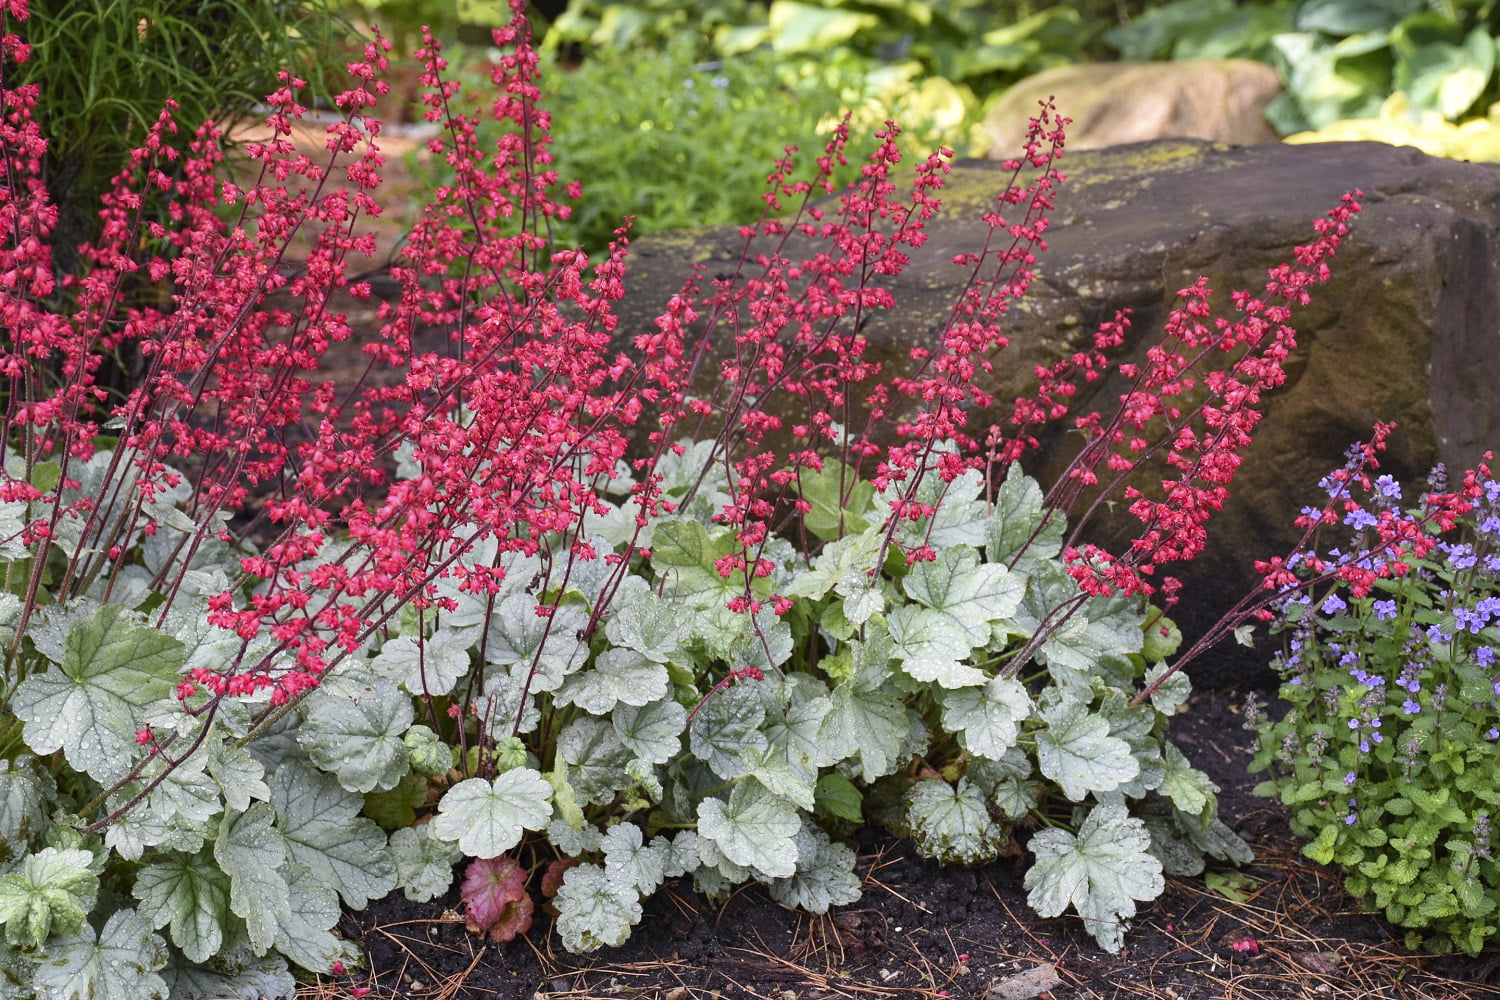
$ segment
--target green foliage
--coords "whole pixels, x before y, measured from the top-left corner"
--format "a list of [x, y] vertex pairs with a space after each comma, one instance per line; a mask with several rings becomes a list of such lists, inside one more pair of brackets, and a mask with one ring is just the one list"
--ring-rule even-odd
[[24, 29], [34, 57], [7, 72], [6, 85], [40, 84], [41, 97], [35, 117], [49, 139], [43, 175], [56, 198], [66, 193], [63, 244], [68, 247], [90, 236], [99, 197], [171, 98], [178, 103], [177, 119], [189, 128], [212, 118], [224, 128], [243, 120], [278, 86], [276, 70], [286, 67], [321, 94], [336, 93], [348, 29], [326, 0], [36, 0]]
[[1431, 113], [1453, 122], [1477, 114], [1500, 98], [1500, 80], [1495, 73], [1500, 24], [1494, 5], [1482, 0], [1438, 4], [1414, 0], [1276, 0], [1246, 4], [1225, 0], [1179, 0], [1153, 9], [1104, 35], [1124, 58], [1247, 57], [1275, 64], [1286, 91], [1266, 110], [1269, 122], [1282, 135], [1321, 129], [1343, 120], [1376, 118], [1389, 95], [1403, 93], [1413, 118]]
[[1384, 913], [1392, 923], [1407, 929], [1407, 946], [1476, 954], [1500, 932], [1500, 868], [1492, 849], [1493, 819], [1500, 814], [1500, 729], [1496, 717], [1496, 654], [1500, 649], [1500, 486], [1486, 476], [1477, 503], [1426, 557], [1400, 554], [1411, 570], [1358, 597], [1338, 583], [1318, 599], [1288, 602], [1278, 624], [1290, 637], [1278, 662], [1284, 681], [1279, 692], [1289, 709], [1280, 721], [1261, 720], [1253, 770], [1270, 772], [1256, 792], [1280, 798], [1290, 811], [1293, 831], [1310, 840], [1303, 852], [1315, 861], [1339, 867], [1350, 894]]

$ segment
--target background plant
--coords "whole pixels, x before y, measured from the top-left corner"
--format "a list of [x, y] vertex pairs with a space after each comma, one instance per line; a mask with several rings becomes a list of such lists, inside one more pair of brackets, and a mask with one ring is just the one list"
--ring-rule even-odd
[[1279, 722], [1262, 721], [1253, 769], [1271, 772], [1257, 792], [1278, 796], [1291, 809], [1293, 831], [1312, 840], [1303, 851], [1315, 861], [1338, 865], [1351, 895], [1381, 910], [1396, 925], [1408, 929], [1407, 946], [1478, 953], [1500, 928], [1496, 915], [1500, 875], [1491, 848], [1500, 752], [1495, 699], [1500, 687], [1500, 485], [1483, 463], [1450, 492], [1440, 471], [1415, 505], [1403, 511], [1401, 487], [1387, 476], [1372, 478], [1363, 457], [1324, 482], [1331, 501], [1322, 511], [1306, 511], [1302, 522], [1324, 534], [1339, 532], [1339, 544], [1278, 571], [1288, 587], [1294, 574], [1310, 587], [1307, 594], [1285, 600], [1275, 627], [1286, 634], [1286, 648], [1277, 660], [1287, 712]]
[[[990, 242], [953, 263], [971, 277], [943, 328], [889, 373], [865, 357], [860, 318], [896, 305], [886, 285], [923, 241], [949, 162], [938, 152], [904, 173], [895, 127], [882, 130], [855, 183], [828, 203], [850, 134], [840, 125], [802, 180], [789, 153], [773, 165], [761, 219], [728, 277], [690, 276], [648, 330], [614, 330], [628, 247], [622, 235], [597, 261], [537, 235], [566, 217], [524, 19], [499, 32], [492, 117], [510, 124], [482, 145], [430, 38], [423, 53], [434, 149], [454, 170], [414, 226], [359, 376], [335, 383], [324, 358], [355, 333], [334, 295], [371, 295], [348, 271], [375, 248], [354, 223], [376, 210], [384, 42], [364, 46], [321, 159], [300, 154], [286, 136], [306, 108], [289, 73], [268, 100], [273, 140], [246, 146], [262, 180], [247, 188], [215, 176], [223, 155], [213, 127], [200, 129], [177, 170], [165, 170], [174, 117], [164, 112], [102, 202], [101, 233], [59, 309], [34, 86], [5, 87], [0, 258], [7, 338], [0, 522], [6, 718], [0, 816], [0, 961], [13, 992], [118, 998], [288, 993], [289, 963], [319, 972], [355, 959], [332, 932], [341, 904], [357, 908], [399, 886], [415, 900], [445, 892], [457, 858], [471, 856], [463, 890], [471, 924], [503, 939], [535, 914], [535, 891], [553, 895], [564, 945], [580, 951], [623, 939], [663, 878], [688, 874], [710, 896], [753, 878], [782, 900], [820, 911], [857, 893], [845, 824], [879, 818], [945, 861], [978, 863], [1034, 822], [1027, 887], [1039, 913], [1078, 910], [1102, 945], [1116, 949], [1137, 902], [1159, 893], [1163, 876], [1245, 851], [1217, 818], [1212, 785], [1164, 740], [1165, 719], [1187, 693], [1183, 677], [1159, 664], [1176, 640], [1146, 599], [1174, 600], [1161, 568], [1194, 556], [1295, 337], [1289, 320], [1321, 279], [1358, 205], [1350, 195], [1257, 297], [1234, 293], [1235, 318], [1211, 323], [1206, 284], [1190, 288], [1115, 416], [1078, 415], [1084, 451], [1048, 497], [1015, 467], [1040, 422], [1061, 417], [1078, 382], [1100, 378], [1129, 321], [1106, 323], [1091, 348], [1056, 363], [998, 429], [969, 424], [996, 402], [982, 385], [1010, 302], [1026, 292], [1054, 199], [1063, 125], [1043, 107], [1008, 184], [982, 219]], [[1143, 530], [1125, 553], [1085, 546], [1063, 517], [1090, 485], [1114, 492], [1137, 460], [1168, 449], [1176, 479], [1125, 495]], [[95, 358], [125, 343], [147, 360], [140, 382], [118, 401], [95, 390]], [[130, 282], [171, 278], [171, 302], [125, 302]], [[176, 204], [170, 228], [142, 214], [147, 189]], [[312, 247], [298, 268], [283, 266], [293, 240]], [[20, 62], [28, 51], [8, 32], [3, 52]]]

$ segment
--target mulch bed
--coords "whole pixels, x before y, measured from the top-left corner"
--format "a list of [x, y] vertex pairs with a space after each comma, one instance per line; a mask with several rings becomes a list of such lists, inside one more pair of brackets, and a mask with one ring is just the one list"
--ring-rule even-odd
[[1175, 722], [1173, 740], [1222, 787], [1221, 816], [1252, 843], [1258, 860], [1240, 872], [1211, 868], [1217, 893], [1202, 879], [1171, 879], [1163, 897], [1142, 906], [1121, 955], [1107, 955], [1084, 932], [1076, 917], [1041, 920], [1026, 906], [1021, 867], [1002, 861], [973, 870], [942, 868], [875, 830], [862, 832], [859, 847], [864, 897], [850, 907], [819, 918], [781, 907], [756, 886], [744, 887], [722, 903], [707, 902], [680, 879], [645, 901], [645, 917], [625, 946], [579, 957], [564, 952], [543, 916], [525, 939], [498, 946], [465, 932], [455, 892], [430, 904], [412, 904], [398, 894], [344, 920], [342, 932], [365, 948], [371, 965], [352, 976], [309, 984], [300, 995], [305, 1000], [342, 1000], [363, 986], [371, 1000], [583, 1000], [587, 998], [825, 1000], [1025, 1000], [1030, 997], [1177, 1000], [1256, 1000], [1275, 997], [1500, 1000], [1500, 949], [1473, 959], [1406, 952], [1396, 929], [1360, 909], [1341, 889], [1336, 872], [1303, 860], [1280, 806], [1250, 794], [1257, 780], [1244, 771], [1251, 736], [1240, 728], [1238, 694], [1203, 690]]

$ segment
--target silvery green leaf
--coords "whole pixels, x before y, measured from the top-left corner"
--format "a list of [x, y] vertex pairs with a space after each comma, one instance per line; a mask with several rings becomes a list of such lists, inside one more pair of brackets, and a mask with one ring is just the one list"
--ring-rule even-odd
[[244, 746], [220, 740], [209, 740], [206, 768], [217, 783], [229, 808], [238, 812], [246, 811], [253, 800], [270, 800], [270, 790], [264, 779], [265, 769]]
[[584, 805], [608, 801], [619, 791], [629, 786], [632, 780], [625, 768], [635, 755], [621, 742], [609, 720], [581, 714], [568, 724], [558, 738], [557, 755], [569, 767], [568, 780], [577, 793], [578, 801]]
[[23, 732], [27, 745], [39, 755], [62, 749], [70, 765], [106, 785], [126, 775], [140, 751], [134, 740], [137, 718], [148, 704], [169, 694], [180, 675], [184, 660], [183, 644], [159, 630], [137, 622], [123, 607], [111, 605], [101, 608], [90, 620], [74, 622], [68, 632], [61, 665], [23, 680], [12, 697], [11, 709], [25, 724]]
[[1206, 868], [1203, 852], [1182, 834], [1169, 815], [1149, 814], [1141, 817], [1151, 836], [1151, 853], [1162, 862], [1164, 876], [1187, 878], [1199, 876]]
[[1205, 821], [1216, 813], [1218, 786], [1203, 772], [1193, 767], [1177, 747], [1167, 740], [1162, 743], [1162, 756], [1165, 766], [1165, 775], [1158, 792], [1173, 803], [1174, 807], [1189, 816]]
[[960, 744], [973, 756], [999, 760], [1015, 745], [1019, 735], [1019, 725], [1031, 714], [1031, 698], [1022, 684], [1014, 679], [996, 676], [982, 688], [968, 688], [947, 692], [941, 697], [943, 726], [948, 732], [956, 734]]
[[[193, 823], [181, 817], [168, 817], [152, 804], [148, 795], [147, 800], [130, 809], [108, 826], [104, 832], [105, 844], [128, 861], [140, 860], [148, 847], [194, 853], [201, 849], [210, 832], [209, 823]], [[112, 812], [123, 807], [143, 786], [138, 782], [131, 782], [106, 801], [106, 808]]]
[[789, 878], [795, 873], [798, 857], [794, 837], [802, 825], [795, 805], [769, 792], [756, 780], [735, 783], [727, 802], [716, 798], [706, 798], [698, 805], [698, 832], [700, 837], [712, 841], [728, 860], [772, 878]]
[[863, 637], [852, 641], [848, 644], [852, 657], [853, 672], [850, 678], [854, 689], [862, 693], [878, 692], [884, 689], [891, 675], [891, 661], [895, 654], [895, 646], [890, 634], [887, 620], [883, 617], [873, 617], [865, 624]]
[[738, 615], [738, 630], [728, 646], [715, 653], [715, 657], [740, 666], [758, 667], [768, 674], [776, 672], [790, 657], [793, 650], [793, 640], [790, 624], [776, 614], [769, 605], [753, 615]]
[[[721, 609], [725, 602], [743, 584], [719, 575], [714, 561], [739, 549], [728, 530], [715, 527], [712, 537], [706, 525], [679, 517], [656, 523], [653, 539], [651, 565], [663, 585], [662, 596], [667, 600], [701, 610]], [[708, 623], [700, 619], [696, 626], [700, 633], [707, 630]]]
[[29, 503], [23, 501], [0, 502], [0, 561], [14, 561], [27, 559], [30, 550], [20, 537], [28, 522]]
[[271, 800], [289, 859], [303, 866], [323, 885], [339, 893], [351, 908], [361, 909], [371, 900], [384, 897], [396, 885], [395, 868], [387, 849], [385, 834], [372, 820], [358, 815], [364, 804], [362, 796], [343, 788], [333, 776], [318, 772], [294, 759], [278, 768], [271, 781]]
[[54, 665], [60, 665], [64, 660], [68, 636], [75, 625], [88, 622], [97, 616], [103, 606], [96, 600], [84, 597], [62, 604], [41, 606], [36, 609], [27, 630], [27, 637], [41, 655]]
[[378, 680], [354, 700], [319, 690], [306, 697], [299, 707], [303, 720], [296, 739], [318, 767], [336, 774], [344, 787], [353, 792], [386, 791], [394, 787], [409, 770], [410, 755], [403, 738], [414, 717], [411, 700], [389, 681]]
[[611, 613], [606, 623], [605, 635], [616, 646], [635, 651], [652, 662], [665, 663], [680, 656], [682, 646], [692, 630], [693, 615], [691, 610], [672, 605], [649, 590], [632, 590], [611, 604]]
[[17, 595], [0, 590], [0, 646], [7, 648], [12, 644], [19, 624], [22, 602]]
[[588, 647], [577, 637], [588, 622], [588, 613], [573, 603], [556, 608], [550, 619], [537, 615], [537, 597], [523, 593], [508, 595], [497, 607], [489, 622], [489, 632], [485, 654], [489, 665], [510, 667], [513, 674], [519, 675], [537, 669], [530, 686], [533, 693], [555, 691], [567, 674], [582, 667], [588, 658]]
[[765, 718], [765, 708], [752, 682], [733, 685], [713, 695], [689, 724], [689, 740], [691, 753], [706, 764], [723, 779], [732, 780], [748, 773], [747, 754], [749, 760], [763, 754], [769, 743], [760, 728]]
[[467, 779], [449, 788], [438, 804], [438, 814], [431, 819], [432, 835], [444, 840], [456, 842], [465, 855], [482, 858], [493, 858], [505, 853], [519, 843], [524, 830], [544, 830], [552, 816], [552, 786], [533, 768], [518, 768], [499, 775], [492, 781], [476, 778]]
[[99, 885], [98, 875], [92, 868], [94, 854], [83, 849], [60, 849], [49, 846], [25, 858], [18, 868], [0, 876], [0, 922], [4, 922], [6, 940], [9, 944], [29, 950], [44, 948], [49, 937], [75, 935], [84, 927], [87, 915], [95, 906]]
[[203, 824], [221, 812], [223, 807], [218, 783], [204, 771], [207, 760], [207, 754], [196, 753], [174, 767], [159, 758], [142, 773], [142, 781], [152, 781], [165, 770], [166, 776], [149, 794], [146, 801], [149, 807], [168, 823], [188, 825]]
[[865, 624], [874, 616], [882, 613], [887, 605], [884, 591], [881, 586], [868, 580], [863, 573], [844, 576], [837, 586], [844, 599], [842, 610], [848, 621], [857, 626]]
[[327, 886], [311, 875], [305, 867], [293, 861], [289, 866], [290, 906], [277, 914], [278, 928], [275, 944], [277, 951], [298, 965], [311, 971], [322, 972], [342, 957], [344, 944], [330, 932], [340, 917], [338, 897], [333, 888]]
[[623, 744], [641, 759], [654, 764], [665, 764], [682, 753], [682, 734], [687, 727], [686, 709], [671, 699], [655, 702], [638, 708], [630, 705], [618, 705], [611, 714], [611, 724]]
[[[691, 873], [702, 863], [697, 832], [690, 830], [678, 830], [663, 851], [663, 872], [665, 878], [675, 878]], [[653, 844], [665, 838], [653, 838]]]
[[1036, 832], [1027, 845], [1037, 860], [1024, 878], [1029, 904], [1044, 919], [1059, 916], [1070, 904], [1084, 920], [1085, 928], [1107, 952], [1119, 953], [1128, 919], [1136, 912], [1135, 902], [1155, 899], [1164, 889], [1161, 863], [1151, 852], [1151, 836], [1142, 820], [1128, 815], [1123, 805], [1096, 805], [1082, 823], [1076, 836], [1056, 827]]
[[229, 880], [206, 851], [192, 856], [173, 854], [138, 871], [132, 892], [139, 904], [138, 911], [154, 928], [168, 927], [170, 940], [193, 962], [203, 963], [219, 953], [224, 941], [224, 929], [230, 921]]
[[415, 696], [442, 696], [451, 693], [460, 680], [469, 673], [471, 665], [470, 648], [477, 644], [482, 633], [478, 626], [463, 628], [454, 626], [441, 629], [425, 640], [415, 635], [401, 635], [387, 641], [371, 662], [371, 667], [379, 676], [388, 678]]
[[874, 567], [882, 536], [873, 530], [858, 534], [846, 535], [827, 544], [813, 561], [811, 569], [800, 569], [783, 592], [787, 597], [803, 597], [817, 601], [840, 584], [858, 591], [861, 581], [868, 587], [867, 572]]
[[789, 762], [786, 753], [778, 747], [768, 746], [758, 756], [745, 753], [745, 761], [752, 776], [776, 796], [792, 802], [799, 808], [810, 811], [815, 807], [815, 796], [816, 770], [806, 765], [795, 766]]
[[561, 819], [555, 817], [548, 825], [546, 835], [549, 843], [568, 857], [576, 857], [599, 850], [602, 839], [602, 832], [596, 827], [587, 823], [580, 829], [574, 829]]
[[[1153, 707], [1164, 715], [1171, 716], [1175, 714], [1180, 706], [1185, 705], [1191, 694], [1191, 680], [1185, 671], [1178, 671], [1161, 684], [1150, 696]], [[1152, 684], [1166, 672], [1168, 668], [1164, 662], [1157, 662], [1147, 672], [1144, 679], [1145, 686]]]
[[[939, 475], [931, 471], [924, 477], [917, 490], [915, 501], [938, 508], [932, 518], [914, 523], [902, 519], [895, 538], [906, 548], [929, 545], [940, 550], [953, 546], [979, 547], [985, 544], [989, 509], [980, 497], [983, 489], [983, 477], [977, 470], [969, 469], [949, 483], [944, 483]], [[894, 483], [876, 496], [875, 505], [880, 520], [887, 522], [892, 501], [904, 494], [904, 483]]]
[[989, 679], [984, 672], [963, 662], [974, 648], [963, 629], [942, 612], [912, 604], [907, 604], [891, 609], [888, 621], [894, 646], [893, 655], [903, 672], [917, 681], [934, 682], [949, 689], [983, 685]]
[[849, 682], [836, 687], [830, 698], [830, 708], [820, 727], [819, 740], [839, 760], [858, 757], [859, 775], [868, 783], [894, 772], [902, 763], [901, 750], [910, 728], [905, 709], [895, 697], [885, 692], [860, 693]]
[[989, 801], [993, 807], [1000, 810], [1008, 820], [1018, 821], [1028, 815], [1037, 805], [1042, 788], [1042, 782], [1013, 778], [1005, 778], [994, 784], [989, 795]]
[[646, 845], [640, 829], [634, 823], [622, 822], [613, 827], [604, 835], [601, 846], [605, 856], [604, 866], [607, 878], [633, 887], [643, 895], [649, 895], [661, 885], [665, 877], [666, 841], [659, 837]]
[[[483, 684], [483, 696], [478, 706], [480, 719], [486, 720], [488, 738], [499, 741], [509, 738], [515, 725], [525, 685], [525, 677], [501, 671], [486, 671]], [[536, 703], [537, 690], [531, 689], [526, 696], [525, 708], [518, 732], [525, 735], [534, 731], [540, 723], [540, 711]]]
[[456, 844], [429, 836], [428, 823], [415, 827], [405, 827], [394, 832], [390, 838], [390, 849], [395, 865], [397, 886], [401, 887], [406, 898], [418, 902], [427, 902], [447, 892], [453, 882], [453, 867], [463, 855]]
[[174, 955], [160, 972], [172, 1000], [261, 1000], [268, 997], [291, 996], [296, 988], [296, 981], [289, 971], [284, 959], [274, 953], [235, 964], [228, 970], [207, 968]]
[[1110, 722], [1076, 702], [1064, 701], [1043, 710], [1041, 716], [1048, 726], [1036, 732], [1037, 759], [1042, 774], [1057, 782], [1070, 800], [1080, 803], [1089, 792], [1107, 792], [1124, 785], [1136, 776], [1140, 769], [1128, 743], [1109, 734]]
[[915, 782], [905, 797], [905, 818], [918, 853], [946, 864], [973, 865], [996, 859], [1008, 838], [1007, 831], [991, 818], [983, 793], [967, 779], [960, 779], [956, 787], [945, 781], [934, 779]]
[[168, 1000], [166, 982], [155, 973], [167, 963], [168, 953], [165, 943], [135, 910], [119, 909], [111, 915], [97, 938], [92, 927], [85, 926], [73, 937], [54, 942], [48, 957], [37, 966], [34, 982], [38, 1000]]
[[230, 877], [230, 909], [244, 919], [252, 946], [259, 953], [263, 953], [273, 945], [278, 928], [276, 914], [290, 905], [290, 888], [285, 877], [286, 847], [284, 839], [275, 826], [275, 817], [269, 804], [257, 801], [244, 813], [227, 816], [222, 820], [213, 852], [219, 867]]
[[555, 694], [555, 703], [559, 705], [573, 704], [593, 715], [606, 716], [620, 703], [633, 706], [642, 706], [665, 697], [669, 688], [668, 671], [662, 664], [633, 649], [612, 648], [599, 653], [592, 665], [569, 676]]
[[1010, 573], [1006, 566], [996, 563], [979, 564], [977, 553], [972, 548], [956, 547], [942, 550], [936, 559], [911, 566], [901, 585], [909, 597], [945, 615], [965, 634], [971, 649], [986, 644], [991, 634], [990, 623], [1009, 618], [1017, 610], [1026, 591], [1026, 578]]
[[1019, 465], [1012, 464], [996, 496], [993, 514], [987, 525], [985, 546], [987, 561], [1008, 564], [1025, 548], [1025, 562], [1049, 560], [1060, 552], [1066, 527], [1065, 519], [1055, 511], [1040, 530], [1043, 520], [1043, 493], [1037, 482], [1021, 472]]
[[664, 788], [657, 774], [656, 766], [638, 758], [634, 758], [626, 767], [627, 773], [635, 784], [652, 804], [660, 804], [664, 795]]
[[23, 753], [13, 761], [0, 761], [0, 863], [10, 862], [27, 853], [39, 840], [48, 822], [52, 800], [56, 793], [56, 783], [48, 772], [36, 768], [36, 757]]
[[609, 878], [599, 865], [585, 864], [567, 870], [554, 902], [558, 909], [556, 927], [565, 948], [574, 953], [585, 953], [605, 946], [616, 947], [627, 939], [633, 926], [640, 921], [642, 915], [639, 894], [632, 885]]
[[423, 777], [436, 777], [444, 774], [455, 765], [455, 751], [445, 743], [434, 730], [422, 723], [410, 727], [402, 737], [408, 750], [412, 770]]
[[1059, 683], [1064, 683], [1069, 672], [1086, 679], [1079, 683], [1086, 687], [1088, 677], [1096, 673], [1101, 660], [1108, 657], [1122, 660], [1128, 654], [1139, 652], [1143, 641], [1141, 629], [1142, 613], [1132, 601], [1124, 598], [1091, 598], [1051, 634], [1038, 650], [1038, 660], [1046, 664]]
[[813, 914], [824, 914], [833, 906], [847, 905], [859, 899], [862, 889], [861, 881], [854, 871], [856, 853], [845, 845], [834, 843], [820, 830], [813, 829], [804, 835], [798, 849], [799, 859], [796, 873], [789, 878], [772, 880], [767, 888], [773, 899], [787, 906], [796, 907]]
[[1172, 817], [1175, 826], [1200, 850], [1209, 856], [1236, 865], [1247, 864], [1254, 860], [1253, 850], [1242, 838], [1215, 815], [1204, 821], [1187, 817], [1175, 812]]

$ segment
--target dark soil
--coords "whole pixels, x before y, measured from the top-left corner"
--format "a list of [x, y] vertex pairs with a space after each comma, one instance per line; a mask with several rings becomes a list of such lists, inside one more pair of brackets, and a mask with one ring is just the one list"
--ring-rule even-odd
[[456, 910], [457, 891], [431, 904], [413, 904], [397, 894], [344, 921], [343, 933], [364, 946], [371, 965], [354, 977], [319, 983], [313, 996], [348, 997], [352, 987], [368, 987], [370, 998], [535, 1000], [630, 997], [646, 1000], [903, 998], [1162, 998], [1168, 1000], [1289, 997], [1414, 998], [1425, 1000], [1500, 998], [1499, 952], [1472, 959], [1411, 954], [1402, 947], [1400, 933], [1342, 893], [1336, 872], [1302, 860], [1280, 805], [1251, 795], [1256, 780], [1245, 772], [1250, 736], [1241, 728], [1237, 694], [1203, 690], [1175, 722], [1173, 740], [1221, 786], [1220, 815], [1254, 846], [1258, 860], [1241, 871], [1210, 869], [1210, 878], [1239, 902], [1209, 889], [1204, 879], [1170, 880], [1165, 895], [1142, 906], [1120, 956], [1100, 951], [1075, 917], [1041, 920], [1026, 906], [1021, 869], [1005, 861], [969, 870], [939, 867], [877, 831], [864, 831], [859, 842], [865, 895], [857, 904], [820, 918], [783, 908], [752, 884], [721, 903], [708, 902], [679, 879], [646, 901], [644, 918], [625, 946], [582, 957], [564, 953], [544, 916], [525, 939], [498, 946], [467, 933]]

